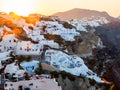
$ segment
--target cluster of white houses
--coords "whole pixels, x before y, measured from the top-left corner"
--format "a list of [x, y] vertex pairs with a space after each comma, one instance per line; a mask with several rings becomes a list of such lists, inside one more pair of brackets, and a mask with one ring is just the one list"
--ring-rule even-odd
[[53, 41], [51, 40], [52, 41], [47, 40], [39, 41], [39, 43], [35, 44], [30, 41], [21, 41], [14, 37], [16, 36], [13, 34], [7, 34], [9, 35], [4, 35], [4, 37], [3, 37], [1, 42], [0, 43], [0, 52], [5, 52], [6, 51], [13, 50], [16, 55], [42, 55], [40, 54], [44, 51], [43, 50], [44, 45], [47, 45], [54, 48], [59, 48], [59, 45]]
[[40, 21], [42, 22], [37, 22], [36, 25], [39, 26], [44, 27], [45, 26], [44, 30], [45, 29], [44, 33], [47, 34], [58, 35], [62, 37], [60, 38], [62, 38], [66, 41], [74, 41], [75, 40], [74, 37], [80, 35], [80, 33], [76, 31], [76, 29], [75, 28], [69, 29], [64, 27], [63, 25], [56, 21], [52, 22], [54, 21]]
[[57, 70], [61, 71], [65, 71], [71, 73], [71, 74], [79, 76], [80, 75], [93, 79], [97, 82], [103, 83], [102, 79], [95, 73], [86, 66], [82, 58], [79, 57], [75, 55], [70, 55], [66, 53], [59, 50], [56, 50], [50, 49], [46, 51], [45, 54], [45, 60], [48, 65], [49, 63], [49, 65], [54, 67], [58, 69]]

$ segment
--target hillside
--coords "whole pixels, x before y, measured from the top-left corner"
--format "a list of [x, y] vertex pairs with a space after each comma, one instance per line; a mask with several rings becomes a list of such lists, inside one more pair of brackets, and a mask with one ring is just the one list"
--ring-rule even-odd
[[53, 16], [58, 16], [58, 17], [63, 19], [66, 20], [70, 20], [75, 19], [79, 20], [85, 18], [97, 17], [101, 16], [99, 17], [104, 17], [110, 20], [114, 20], [114, 18], [110, 16], [107, 12], [102, 12], [93, 10], [83, 9], [76, 8], [68, 11], [63, 12], [59, 12], [52, 15]]
[[[90, 18], [86, 18], [79, 20], [64, 21], [59, 18], [53, 16], [49, 17], [45, 16], [42, 16], [38, 14], [32, 14], [26, 17], [20, 16], [13, 13], [7, 14], [2, 14], [1, 12], [0, 17], [1, 21], [0, 22], [0, 54], [5, 57], [0, 57], [0, 66], [1, 72], [12, 74], [15, 73], [16, 77], [20, 74], [22, 78], [23, 77], [23, 73], [26, 72], [30, 74], [34, 74], [32, 73], [39, 74], [43, 73], [42, 74], [46, 71], [50, 73], [56, 70], [59, 75], [62, 71], [63, 77], [65, 74], [69, 76], [69, 78], [76, 77], [81, 77], [85, 78], [89, 81], [95, 83], [93, 84], [96, 84], [92, 87], [97, 88], [95, 85], [97, 85], [102, 84], [102, 86], [103, 86], [111, 82], [105, 81], [104, 80], [104, 76], [106, 76], [106, 67], [105, 62], [101, 62], [102, 59], [106, 59], [103, 61], [107, 61], [106, 57], [110, 57], [109, 56], [101, 57], [101, 52], [106, 54], [106, 49], [101, 39], [95, 32], [97, 27], [99, 26], [103, 26], [107, 24], [111, 23], [111, 21], [105, 17], [102, 16], [98, 17]], [[13, 58], [13, 60], [9, 60], [9, 58]], [[85, 83], [83, 82], [84, 85], [86, 85]], [[99, 88], [102, 88], [100, 85]], [[112, 81], [111, 78], [110, 81]], [[90, 88], [92, 88], [91, 85]], [[83, 81], [78, 81], [81, 82]], [[82, 89], [81, 85], [80, 86]]]

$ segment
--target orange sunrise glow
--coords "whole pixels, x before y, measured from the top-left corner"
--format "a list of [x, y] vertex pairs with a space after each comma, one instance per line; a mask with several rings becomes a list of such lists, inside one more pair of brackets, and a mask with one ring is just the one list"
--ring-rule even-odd
[[2, 8], [1, 6], [2, 11], [9, 13], [10, 12], [14, 12], [20, 15], [27, 16], [28, 14], [33, 13], [35, 12], [35, 8], [34, 10], [35, 5], [33, 1], [27, 0], [3, 0], [2, 3], [3, 3]]
[[31, 13], [39, 13], [45, 15], [52, 15], [53, 13], [65, 11], [75, 8], [89, 9], [94, 10], [101, 11], [105, 11], [109, 13], [110, 15], [115, 16], [115, 17], [120, 15], [120, 0], [0, 0], [0, 11], [9, 12], [13, 11], [14, 12], [21, 15], [27, 15]]

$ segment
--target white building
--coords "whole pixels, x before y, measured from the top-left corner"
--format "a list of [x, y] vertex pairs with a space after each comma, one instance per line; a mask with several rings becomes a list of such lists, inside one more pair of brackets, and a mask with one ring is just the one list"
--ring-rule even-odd
[[15, 64], [17, 63], [11, 63], [13, 64], [8, 64], [5, 69], [4, 72], [5, 73], [9, 73], [11, 75], [15, 74], [14, 77], [18, 78], [19, 77], [23, 77], [24, 76], [25, 70], [20, 69], [18, 65]]
[[39, 67], [39, 61], [32, 60], [32, 61], [27, 62], [25, 61], [20, 64], [24, 69], [26, 72], [32, 73], [37, 69], [35, 68]]
[[4, 37], [3, 37], [1, 42], [0, 43], [0, 52], [9, 51], [10, 50], [14, 50], [17, 44], [18, 40], [17, 37], [16, 39], [14, 34], [7, 34], [9, 35], [4, 35]]
[[41, 54], [43, 50], [43, 46], [40, 44], [34, 44], [29, 41], [22, 41], [17, 43], [19, 44], [16, 46], [15, 54], [18, 55], [41, 55]]
[[60, 85], [59, 87], [58, 84], [55, 80], [56, 79], [46, 79], [44, 78], [42, 79], [30, 80], [26, 81], [12, 82], [6, 82], [4, 85], [4, 90], [62, 90]]
[[0, 69], [3, 68], [4, 65], [3, 62], [6, 61], [6, 60], [11, 58], [9, 54], [11, 53], [9, 52], [2, 52], [4, 53], [0, 53]]

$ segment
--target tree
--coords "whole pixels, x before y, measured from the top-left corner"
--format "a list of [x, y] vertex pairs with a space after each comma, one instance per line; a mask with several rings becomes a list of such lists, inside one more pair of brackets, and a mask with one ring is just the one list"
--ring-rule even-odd
[[45, 34], [44, 37], [49, 40], [53, 40], [58, 43], [60, 44], [63, 43], [64, 40], [60, 37], [62, 36], [57, 35]]
[[62, 22], [63, 27], [66, 28], [71, 29], [75, 27], [67, 22]]
[[30, 80], [30, 75], [29, 77], [28, 73], [25, 73], [25, 80]]
[[59, 77], [59, 73], [57, 71], [53, 71], [52, 73], [51, 71], [51, 77], [54, 78], [58, 78]]
[[39, 63], [39, 67], [37, 69], [36, 67], [35, 73], [39, 75], [44, 73], [43, 69], [42, 68], [41, 63]]
[[29, 62], [31, 60], [31, 56], [29, 56], [24, 59]]

